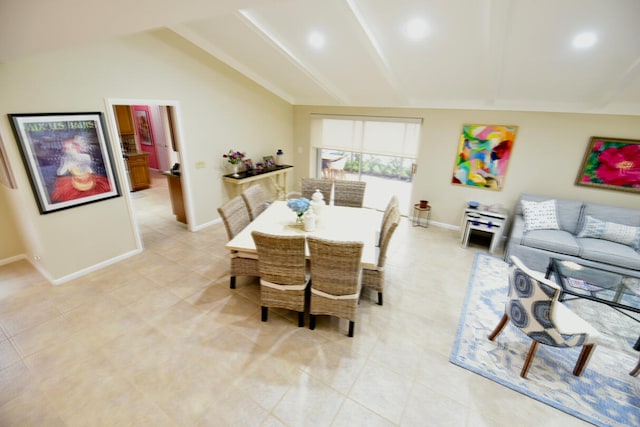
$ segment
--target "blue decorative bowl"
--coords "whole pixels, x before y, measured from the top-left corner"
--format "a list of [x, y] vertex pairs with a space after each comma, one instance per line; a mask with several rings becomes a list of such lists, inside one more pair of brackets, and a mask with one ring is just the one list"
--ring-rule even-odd
[[468, 204], [469, 208], [475, 209], [479, 206], [479, 202], [473, 201], [469, 201]]

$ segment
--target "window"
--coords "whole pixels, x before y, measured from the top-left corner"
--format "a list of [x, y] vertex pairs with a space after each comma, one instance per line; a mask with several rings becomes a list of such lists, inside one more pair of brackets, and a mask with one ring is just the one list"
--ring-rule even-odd
[[367, 187], [371, 189], [365, 195], [365, 206], [383, 210], [392, 194], [397, 195], [401, 202], [401, 212], [406, 215], [411, 194], [411, 187], [419, 143], [419, 136], [422, 119], [404, 118], [312, 115], [311, 126], [311, 142], [317, 153], [317, 176], [335, 179], [354, 179], [368, 182]]

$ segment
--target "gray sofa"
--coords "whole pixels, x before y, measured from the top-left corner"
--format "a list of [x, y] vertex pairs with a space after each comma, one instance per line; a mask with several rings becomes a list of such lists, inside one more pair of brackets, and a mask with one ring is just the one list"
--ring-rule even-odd
[[[589, 227], [590, 233], [586, 233], [587, 237], [579, 237], [586, 223], [600, 225], [602, 230], [602, 222], [611, 223], [640, 228], [640, 209], [632, 209], [591, 203], [567, 199], [555, 199], [551, 197], [527, 194], [522, 194], [516, 207], [512, 225], [506, 245], [504, 259], [508, 261], [511, 255], [518, 256], [530, 269], [545, 272], [551, 257], [574, 261], [586, 265], [603, 268], [636, 277], [640, 276], [640, 250], [637, 235], [627, 233], [633, 228], [623, 227], [626, 234], [625, 244], [612, 240], [610, 233], [600, 238], [588, 237], [592, 234], [593, 227]], [[559, 229], [526, 229], [522, 200], [537, 202], [548, 201], [554, 199]], [[630, 234], [632, 242], [628, 241]]]

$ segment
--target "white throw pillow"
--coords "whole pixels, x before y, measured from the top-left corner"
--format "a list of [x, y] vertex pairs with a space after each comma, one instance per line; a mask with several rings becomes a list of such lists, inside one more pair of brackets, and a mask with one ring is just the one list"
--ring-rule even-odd
[[546, 201], [538, 202], [522, 200], [521, 202], [525, 223], [525, 231], [544, 229], [560, 229], [556, 211], [556, 201], [552, 199]]
[[591, 216], [587, 216], [582, 229], [578, 235], [578, 237], [585, 237], [602, 239], [626, 245], [636, 249], [640, 244], [640, 228], [626, 225], [603, 221]]

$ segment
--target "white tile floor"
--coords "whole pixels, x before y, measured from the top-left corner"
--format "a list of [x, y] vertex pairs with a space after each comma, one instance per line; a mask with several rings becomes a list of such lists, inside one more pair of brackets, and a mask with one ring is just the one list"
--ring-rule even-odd
[[259, 289], [253, 279], [239, 279], [236, 291], [228, 288], [228, 257], [223, 247], [226, 237], [222, 224], [191, 234], [172, 217], [166, 188], [161, 177], [151, 189], [136, 193], [134, 199], [146, 249], [142, 254], [60, 286], [51, 286], [25, 261], [0, 267], [0, 426], [300, 426], [305, 425], [330, 426], [577, 426], [585, 423], [447, 362], [449, 357], [475, 252], [487, 247], [460, 248], [457, 232], [436, 228], [413, 228], [405, 217], [394, 236], [388, 258], [388, 282], [384, 306], [375, 305], [375, 296], [366, 292], [359, 306], [354, 339], [346, 336], [347, 322], [319, 316], [316, 331], [297, 327], [297, 317], [289, 312], [272, 310], [267, 323], [260, 322]]

